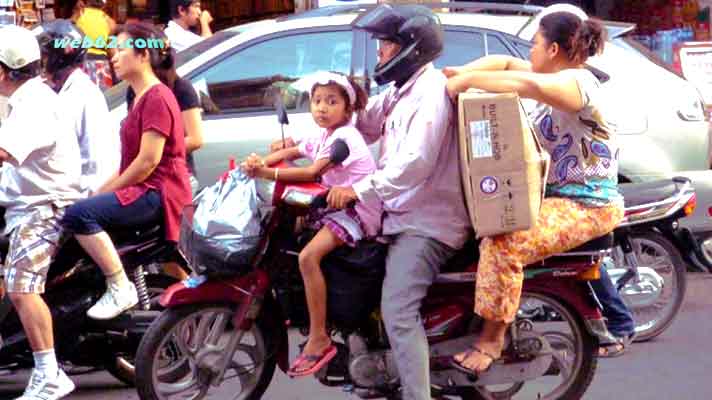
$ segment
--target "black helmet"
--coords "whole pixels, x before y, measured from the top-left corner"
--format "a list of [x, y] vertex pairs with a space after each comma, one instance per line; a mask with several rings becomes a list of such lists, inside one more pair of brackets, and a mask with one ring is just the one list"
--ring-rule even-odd
[[[44, 69], [49, 73], [55, 73], [67, 67], [76, 65], [82, 61], [88, 49], [83, 45], [84, 35], [74, 24], [67, 20], [61, 19], [57, 19], [42, 25], [35, 30], [40, 47], [42, 52]], [[79, 46], [73, 46], [69, 44], [75, 42], [79, 41]]]
[[354, 21], [354, 27], [370, 33], [377, 39], [389, 40], [398, 43], [401, 47], [399, 53], [392, 59], [385, 64], [376, 66], [374, 74], [375, 81], [380, 85], [393, 81], [404, 82], [425, 65], [434, 60], [443, 52], [443, 29], [437, 16], [428, 8], [418, 5], [393, 5], [382, 4]]

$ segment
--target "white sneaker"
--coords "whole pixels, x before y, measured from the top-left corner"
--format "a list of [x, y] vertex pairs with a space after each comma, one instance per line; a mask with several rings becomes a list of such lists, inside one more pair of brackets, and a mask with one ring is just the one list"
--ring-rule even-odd
[[91, 318], [99, 320], [104, 320], [113, 319], [125, 311], [135, 306], [138, 302], [138, 296], [134, 284], [129, 282], [127, 287], [119, 289], [112, 288], [110, 284], [107, 290], [97, 303], [87, 311], [87, 315]]
[[23, 395], [15, 400], [58, 400], [70, 394], [75, 388], [74, 384], [60, 368], [56, 377], [53, 379], [48, 378], [39, 371], [33, 370], [29, 383]]

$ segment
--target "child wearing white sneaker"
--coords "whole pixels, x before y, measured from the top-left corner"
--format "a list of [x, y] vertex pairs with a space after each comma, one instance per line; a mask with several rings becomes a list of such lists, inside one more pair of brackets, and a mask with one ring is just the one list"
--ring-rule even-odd
[[35, 36], [27, 29], [12, 25], [0, 28], [0, 95], [8, 97], [10, 112], [0, 127], [0, 162], [9, 164], [3, 171], [0, 186], [0, 206], [6, 207], [4, 234], [9, 234], [9, 250], [4, 267], [5, 289], [19, 316], [33, 352], [35, 364], [30, 380], [21, 400], [54, 400], [62, 398], [74, 390], [74, 384], [58, 366], [54, 350], [52, 320], [50, 312], [42, 297], [51, 260], [61, 242], [62, 230], [59, 222], [67, 207], [82, 197], [80, 190], [81, 159], [77, 140], [71, 125], [61, 114], [62, 107], [60, 97], [39, 78], [41, 52]]

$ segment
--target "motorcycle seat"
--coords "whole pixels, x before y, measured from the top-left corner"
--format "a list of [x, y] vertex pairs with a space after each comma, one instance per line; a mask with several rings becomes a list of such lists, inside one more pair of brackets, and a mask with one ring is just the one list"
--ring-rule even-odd
[[574, 254], [579, 253], [587, 253], [603, 251], [608, 250], [614, 247], [614, 233], [609, 233], [607, 234], [592, 240], [580, 246], [566, 252], [558, 255], [559, 256], [565, 256], [570, 253]]
[[677, 194], [681, 189], [684, 184], [689, 181], [684, 178], [674, 178], [643, 183], [625, 184], [619, 185], [619, 189], [624, 198], [625, 208], [632, 207], [662, 201]]
[[[465, 271], [479, 260], [479, 241], [472, 236], [466, 243], [441, 269], [440, 273], [448, 273]], [[610, 233], [597, 238], [569, 251], [551, 256], [552, 257], [564, 257], [581, 255], [581, 253], [589, 254], [608, 250], [614, 247], [614, 233]]]

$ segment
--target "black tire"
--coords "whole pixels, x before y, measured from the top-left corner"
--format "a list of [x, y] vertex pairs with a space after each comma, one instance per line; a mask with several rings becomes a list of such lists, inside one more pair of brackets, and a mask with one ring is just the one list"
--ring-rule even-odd
[[[655, 244], [664, 250], [667, 254], [673, 267], [673, 274], [677, 283], [674, 289], [672, 300], [672, 305], [668, 308], [664, 314], [652, 327], [638, 333], [639, 327], [636, 322], [636, 342], [642, 342], [650, 340], [662, 334], [672, 323], [678, 314], [684, 300], [687, 284], [686, 265], [679, 251], [673, 243], [662, 234], [655, 231], [650, 230], [648, 231], [637, 231], [632, 233], [630, 238], [635, 250], [637, 248], [636, 241], [647, 241]], [[635, 320], [635, 310], [631, 310]]]
[[[159, 318], [151, 325], [142, 340], [138, 350], [138, 356], [136, 360], [136, 387], [140, 400], [160, 400], [153, 387], [153, 372], [155, 356], [164, 339], [173, 329], [179, 323], [194, 313], [211, 308], [218, 308], [234, 310], [232, 306], [223, 304], [193, 304], [169, 309], [163, 312]], [[267, 389], [273, 377], [277, 362], [276, 351], [278, 344], [276, 329], [280, 329], [263, 316], [269, 315], [268, 307], [264, 307], [256, 322], [255, 326], [263, 338], [267, 352], [264, 361], [264, 367], [259, 377], [258, 382], [253, 391], [244, 400], [259, 400]]]
[[[134, 350], [134, 354], [129, 355], [123, 354], [118, 355], [116, 354], [110, 356], [104, 366], [107, 372], [115, 378], [130, 387], [134, 387], [136, 382], [135, 367], [135, 356], [136, 352]], [[158, 302], [159, 295], [167, 288], [173, 284], [178, 282], [175, 278], [162, 274], [149, 274], [145, 276], [148, 290], [151, 296], [151, 309], [158, 311], [163, 309]]]
[[[559, 400], [578, 400], [583, 398], [595, 375], [598, 361], [598, 350], [599, 344], [598, 339], [594, 337], [589, 333], [583, 320], [566, 304], [546, 294], [542, 294], [529, 292], [524, 292], [523, 297], [525, 296], [541, 300], [544, 299], [551, 304], [555, 304], [559, 310], [556, 311], [561, 314], [563, 321], [569, 320], [573, 323], [571, 336], [576, 340], [581, 342], [581, 358], [574, 379], [562, 393], [558, 393], [554, 399]], [[488, 395], [495, 399], [503, 399], [507, 398], [507, 392], [511, 390], [513, 395], [523, 388], [514, 383], [511, 387], [501, 392], [485, 391]], [[482, 397], [473, 390], [467, 390], [459, 396], [463, 400], [476, 400]], [[549, 335], [562, 335], [556, 332], [549, 332]], [[544, 336], [548, 335], [545, 331]], [[526, 381], [523, 386], [526, 387]]]

